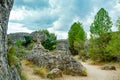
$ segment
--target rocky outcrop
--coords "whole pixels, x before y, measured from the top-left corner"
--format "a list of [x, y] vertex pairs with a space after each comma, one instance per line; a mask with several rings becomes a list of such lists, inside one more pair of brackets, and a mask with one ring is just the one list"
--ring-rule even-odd
[[12, 33], [8, 34], [8, 39], [10, 39], [11, 40], [13, 44], [17, 42], [18, 40], [22, 40], [20, 41], [25, 42], [25, 40], [24, 36], [29, 36], [29, 33], [26, 33], [20, 32], [18, 33]]
[[13, 5], [13, 0], [0, 0], [0, 80], [20, 80], [20, 78], [17, 70], [15, 69], [17, 68], [12, 68], [8, 65], [7, 54], [7, 27], [9, 19], [9, 15], [12, 7]]
[[54, 68], [54, 69], [50, 71], [47, 75], [47, 78], [54, 79], [54, 78], [58, 78], [62, 77], [62, 71], [60, 69], [56, 68]]
[[38, 38], [40, 42], [42, 42], [46, 40], [47, 38], [46, 34], [40, 30], [39, 31], [35, 31], [30, 34], [31, 39], [35, 42], [37, 42]]
[[[69, 52], [66, 51], [69, 51], [65, 49], [67, 49], [65, 46], [65, 45], [60, 45], [60, 47], [58, 47], [55, 51], [51, 53], [44, 49], [40, 43], [36, 43], [32, 51], [27, 55], [27, 59], [34, 62], [35, 63], [39, 66], [41, 66], [39, 67], [45, 66], [47, 69], [52, 70], [55, 68], [58, 68], [59, 69], [66, 74], [75, 75], [83, 75], [83, 73], [85, 70], [85, 69], [82, 64], [78, 62], [71, 56]], [[59, 43], [61, 44], [61, 42]], [[61, 50], [60, 48], [61, 46]]]

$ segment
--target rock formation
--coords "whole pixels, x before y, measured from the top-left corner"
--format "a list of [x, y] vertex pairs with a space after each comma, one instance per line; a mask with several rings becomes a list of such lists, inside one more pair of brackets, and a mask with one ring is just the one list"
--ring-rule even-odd
[[18, 33], [12, 33], [8, 34], [8, 39], [9, 39], [13, 42], [11, 43], [15, 43], [19, 40], [22, 40], [20, 41], [25, 42], [25, 40], [24, 36], [29, 36], [31, 34], [27, 33], [20, 32]]
[[65, 44], [62, 44], [66, 41], [58, 41], [57, 49], [53, 52], [51, 53], [44, 49], [40, 43], [38, 43], [40, 44], [36, 43], [32, 51], [28, 54], [26, 58], [31, 61], [32, 61], [37, 64], [37, 65], [41, 67], [45, 67], [50, 70], [56, 69], [56, 68], [60, 69], [63, 73], [73, 75], [84, 75], [85, 71], [85, 69], [82, 64], [76, 61], [70, 54], [70, 52], [68, 48], [67, 49]]
[[31, 39], [35, 42], [37, 42], [37, 39], [41, 40], [39, 41], [41, 42], [45, 41], [47, 38], [46, 34], [40, 30], [39, 31], [35, 31], [30, 34]]
[[9, 19], [9, 15], [13, 5], [13, 0], [0, 0], [0, 80], [20, 80], [20, 78], [18, 73], [15, 67], [12, 67], [12, 68], [8, 65], [7, 54], [7, 28]]

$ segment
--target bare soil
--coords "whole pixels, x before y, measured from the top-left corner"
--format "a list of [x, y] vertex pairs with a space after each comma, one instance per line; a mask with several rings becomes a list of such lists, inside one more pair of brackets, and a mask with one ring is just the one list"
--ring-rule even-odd
[[[101, 70], [100, 66], [101, 67], [102, 66], [92, 65], [88, 64], [84, 62], [81, 63], [87, 68], [87, 70], [88, 76], [83, 77], [79, 76], [75, 76], [65, 75], [64, 74], [62, 78], [58, 78], [54, 80], [120, 80], [120, 68], [117, 68], [116, 72], [115, 70]], [[23, 68], [23, 72], [25, 73], [28, 80], [51, 80], [49, 79], [44, 79], [37, 75], [33, 74], [33, 67], [28, 66], [24, 64], [22, 64]]]

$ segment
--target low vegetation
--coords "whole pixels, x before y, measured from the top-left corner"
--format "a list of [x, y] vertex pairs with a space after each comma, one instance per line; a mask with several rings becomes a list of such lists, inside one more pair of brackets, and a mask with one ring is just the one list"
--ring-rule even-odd
[[42, 77], [45, 78], [48, 72], [48, 69], [46, 67], [42, 67], [38, 68], [40, 67], [35, 67], [33, 73]]
[[46, 34], [47, 38], [46, 40], [42, 42], [43, 47], [46, 49], [50, 50], [54, 50], [56, 47], [56, 40], [57, 38], [55, 34], [53, 33], [51, 33], [47, 30], [42, 30], [42, 32], [44, 32]]

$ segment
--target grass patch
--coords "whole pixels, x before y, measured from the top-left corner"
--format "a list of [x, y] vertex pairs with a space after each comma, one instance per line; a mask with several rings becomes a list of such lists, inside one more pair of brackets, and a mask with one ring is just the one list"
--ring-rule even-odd
[[23, 64], [30, 67], [34, 67], [35, 63], [34, 65], [33, 62], [26, 60], [22, 60], [22, 64]]
[[82, 76], [87, 76], [87, 69], [85, 68], [84, 67], [81, 73]]
[[21, 80], [29, 80], [27, 78], [27, 74], [26, 76], [25, 72], [22, 71], [20, 76], [21, 78]]
[[42, 68], [36, 67], [32, 70], [34, 70], [33, 73], [42, 77], [43, 78], [45, 78], [47, 73], [48, 73], [48, 69], [45, 67], [40, 67]]

